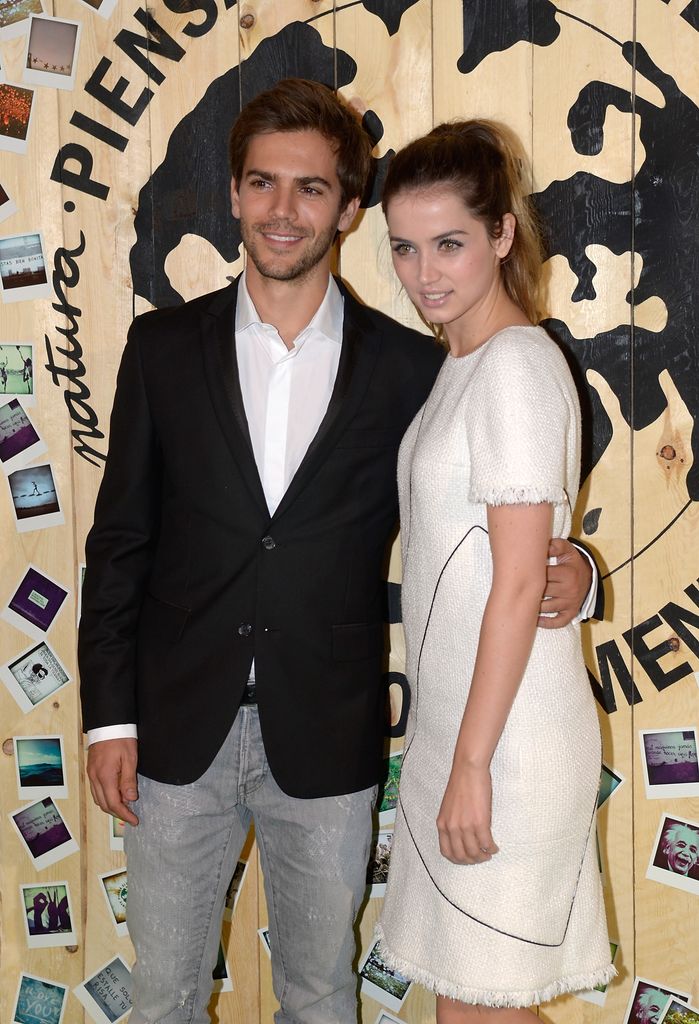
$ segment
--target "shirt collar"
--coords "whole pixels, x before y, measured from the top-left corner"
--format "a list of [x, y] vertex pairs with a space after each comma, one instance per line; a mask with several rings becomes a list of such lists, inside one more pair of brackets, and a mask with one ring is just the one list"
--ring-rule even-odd
[[[324, 298], [310, 322], [299, 334], [298, 339], [304, 337], [312, 330], [330, 341], [341, 343], [343, 330], [344, 299], [333, 277], [329, 275], [328, 285]], [[262, 322], [247, 288], [245, 271], [241, 277], [238, 287], [235, 320], [235, 329], [236, 335], [254, 325], [260, 325]]]

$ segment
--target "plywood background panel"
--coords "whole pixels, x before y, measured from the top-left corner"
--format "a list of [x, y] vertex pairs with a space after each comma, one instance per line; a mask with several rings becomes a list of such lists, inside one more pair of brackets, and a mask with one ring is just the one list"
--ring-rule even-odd
[[[114, 379], [133, 313], [186, 299], [221, 286], [244, 267], [239, 232], [231, 217], [225, 135], [242, 103], [283, 76], [300, 75], [333, 84], [360, 111], [374, 140], [378, 185], [338, 253], [336, 267], [361, 299], [414, 326], [420, 324], [393, 276], [378, 191], [390, 152], [444, 120], [482, 115], [506, 122], [520, 135], [530, 164], [526, 173], [548, 231], [547, 324], [569, 355], [580, 389], [587, 428], [583, 483], [574, 521], [575, 533], [591, 546], [603, 571], [608, 616], [583, 630], [585, 656], [599, 708], [606, 766], [621, 781], [600, 807], [598, 828], [602, 874], [619, 978], [596, 1003], [569, 996], [540, 1010], [552, 1022], [623, 1022], [636, 977], [699, 999], [697, 965], [699, 880], [681, 889], [645, 876], [662, 819], [699, 822], [699, 800], [678, 787], [670, 798], [648, 799], [638, 731], [680, 730], [696, 736], [699, 679], [698, 484], [696, 419], [699, 406], [697, 144], [699, 137], [699, 14], [695, 0], [559, 0], [284, 0], [202, 0], [202, 6], [159, 0], [149, 7], [151, 41], [130, 50], [124, 31], [144, 37], [144, 8], [121, 1], [107, 18], [80, 0], [55, 0], [46, 13], [83, 23], [74, 90], [37, 86], [26, 155], [0, 150], [0, 182], [18, 209], [0, 223], [0, 237], [42, 231], [50, 296], [0, 305], [0, 345], [33, 342], [37, 402], [27, 413], [45, 440], [55, 479], [66, 524], [18, 534], [7, 489], [0, 497], [0, 531], [3, 538], [0, 607], [5, 605], [30, 562], [71, 590], [48, 640], [74, 678], [78, 572], [106, 449]], [[132, 963], [132, 946], [113, 929], [97, 875], [123, 866], [123, 855], [110, 849], [107, 821], [92, 804], [84, 781], [76, 681], [26, 715], [0, 685], [1, 932], [0, 1017], [10, 1021], [21, 970], [71, 988], [116, 952]], [[12, 736], [62, 734], [69, 796], [55, 800], [81, 848], [47, 869], [36, 871], [6, 818], [19, 807]], [[226, 1024], [269, 1021], [275, 1008], [270, 963], [256, 931], [268, 923], [256, 850], [249, 848], [249, 866], [232, 921], [224, 923], [223, 940], [234, 988], [213, 997], [212, 1018]], [[18, 885], [68, 880], [78, 933], [75, 948], [27, 949]], [[5, 81], [21, 85], [26, 39], [0, 37], [0, 64]], [[396, 1015], [407, 1024], [431, 1024], [434, 998], [415, 986]], [[63, 290], [74, 310], [61, 309], [50, 276], [62, 248], [77, 268]], [[30, 642], [15, 627], [0, 619], [0, 664], [11, 662]], [[367, 900], [358, 929], [360, 955], [369, 948], [381, 900]], [[402, 673], [403, 642], [400, 622], [391, 621], [389, 670]], [[401, 579], [397, 544], [386, 565], [394, 599]], [[123, 104], [133, 106], [146, 88], [153, 92], [133, 122], [115, 94], [121, 87]], [[64, 1024], [84, 1019], [73, 993], [67, 996]], [[381, 1005], [364, 995], [361, 1019], [374, 1024]], [[45, 338], [61, 371], [52, 378]]]

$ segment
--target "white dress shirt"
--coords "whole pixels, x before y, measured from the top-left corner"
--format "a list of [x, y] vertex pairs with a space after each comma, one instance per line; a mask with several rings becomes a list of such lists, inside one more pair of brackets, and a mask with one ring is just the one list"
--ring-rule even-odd
[[[274, 514], [321, 423], [329, 404], [338, 370], [343, 332], [344, 300], [333, 278], [329, 277], [328, 286], [322, 302], [309, 324], [300, 332], [289, 349], [274, 326], [262, 322], [249, 294], [244, 273], [238, 287], [235, 322], [235, 343], [241, 391], [255, 459], [270, 515]], [[129, 723], [96, 728], [88, 731], [88, 743], [117, 738], [137, 738], [137, 725]]]

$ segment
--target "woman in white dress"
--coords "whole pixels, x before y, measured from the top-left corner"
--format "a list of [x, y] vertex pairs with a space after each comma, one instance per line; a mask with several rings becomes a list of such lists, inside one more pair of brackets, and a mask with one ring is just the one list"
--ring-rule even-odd
[[387, 893], [378, 933], [388, 965], [437, 992], [437, 1024], [465, 1024], [486, 1013], [510, 1024], [526, 1024], [532, 1005], [609, 981], [613, 975], [595, 844], [595, 813], [601, 761], [598, 719], [583, 660], [577, 623], [555, 630], [537, 629], [549, 536], [568, 536], [579, 481], [580, 417], [575, 388], [562, 353], [537, 323], [541, 252], [537, 229], [520, 184], [520, 166], [506, 129], [484, 120], [442, 125], [396, 154], [389, 171], [383, 198], [396, 274], [422, 317], [447, 344], [448, 354], [431, 395], [404, 437], [399, 462], [403, 564], [403, 606], [408, 676], [412, 692]]

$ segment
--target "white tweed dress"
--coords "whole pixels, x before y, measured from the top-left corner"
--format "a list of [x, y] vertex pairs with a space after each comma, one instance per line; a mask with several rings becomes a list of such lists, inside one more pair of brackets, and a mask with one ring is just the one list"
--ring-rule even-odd
[[493, 573], [487, 531], [486, 504], [552, 502], [552, 536], [568, 536], [579, 480], [580, 418], [574, 385], [562, 354], [541, 328], [511, 326], [463, 358], [447, 357], [430, 396], [405, 435], [399, 458], [403, 568], [402, 604], [409, 680], [412, 692], [387, 893], [378, 931], [383, 956], [391, 966], [437, 993], [469, 1003], [496, 1006], [530, 1006], [565, 992], [591, 988], [613, 978], [596, 850], [594, 821], [601, 763], [599, 723], [581, 652], [578, 625], [537, 632], [528, 665], [492, 761], [492, 832], [500, 851], [486, 864], [456, 866], [440, 855], [436, 819], [447, 782], [476, 654], [481, 620]]

